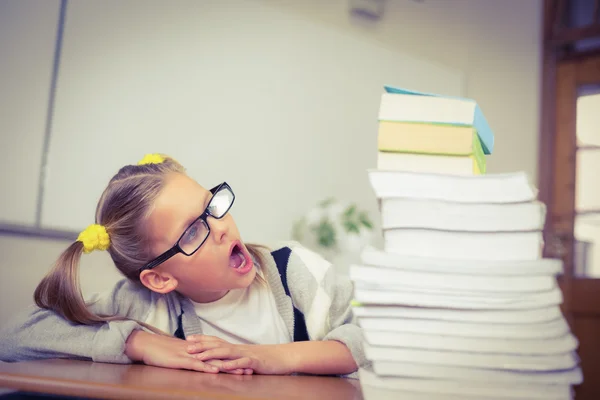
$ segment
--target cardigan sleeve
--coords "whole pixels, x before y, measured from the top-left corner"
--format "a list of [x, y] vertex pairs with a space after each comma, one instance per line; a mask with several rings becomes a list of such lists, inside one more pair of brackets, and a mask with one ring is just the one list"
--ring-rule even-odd
[[297, 244], [293, 244], [289, 246], [292, 250], [288, 266], [288, 283], [293, 303], [304, 315], [309, 336], [311, 340], [335, 340], [341, 342], [347, 346], [359, 367], [364, 367], [369, 363], [364, 354], [363, 343], [363, 333], [353, 314], [351, 303], [354, 293], [354, 287], [349, 277], [336, 273], [335, 266], [316, 253]]
[[91, 311], [99, 315], [120, 315], [131, 319], [106, 322], [90, 325], [81, 325], [69, 321], [53, 311], [34, 307], [26, 312], [20, 313], [4, 324], [0, 330], [0, 360], [8, 362], [53, 358], [85, 359], [98, 362], [121, 363], [132, 363], [124, 353], [126, 340], [133, 331], [142, 328], [136, 321], [145, 319], [151, 307], [149, 290], [143, 290], [123, 279], [109, 292], [102, 296], [95, 297], [88, 306]]

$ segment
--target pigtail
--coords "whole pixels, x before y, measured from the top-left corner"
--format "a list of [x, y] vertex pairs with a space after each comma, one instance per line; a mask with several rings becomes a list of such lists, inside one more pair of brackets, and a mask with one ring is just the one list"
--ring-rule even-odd
[[68, 320], [76, 324], [91, 325], [113, 321], [123, 321], [132, 320], [153, 333], [171, 336], [163, 331], [141, 321], [121, 316], [97, 315], [89, 310], [82, 294], [79, 277], [79, 266], [84, 247], [83, 242], [77, 241], [69, 246], [60, 256], [53, 267], [37, 286], [34, 293], [34, 299], [37, 306], [41, 308], [53, 311]]
[[80, 260], [83, 250], [83, 242], [77, 241], [69, 246], [60, 256], [52, 268], [39, 284], [34, 293], [34, 299], [36, 304], [41, 308], [52, 310], [71, 322], [88, 325], [104, 321], [104, 319], [89, 311], [83, 298], [80, 286], [79, 275], [79, 266]]

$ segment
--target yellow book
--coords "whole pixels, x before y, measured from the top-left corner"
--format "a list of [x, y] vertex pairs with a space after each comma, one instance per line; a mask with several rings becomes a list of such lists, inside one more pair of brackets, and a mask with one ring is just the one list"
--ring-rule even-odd
[[475, 131], [474, 127], [466, 126], [421, 123], [403, 122], [394, 122], [382, 121], [379, 124], [378, 137], [378, 149], [382, 151], [395, 151], [420, 153], [466, 155], [472, 153]]
[[[379, 153], [395, 153], [448, 157], [444, 163], [474, 163], [472, 171], [476, 174], [486, 174], [486, 158], [479, 138], [474, 127], [438, 124], [395, 122], [381, 121], [379, 125], [378, 140], [378, 147]], [[383, 156], [382, 164], [395, 163], [394, 158], [398, 159], [401, 157]], [[424, 157], [415, 158], [403, 157], [409, 161], [427, 162]], [[433, 157], [427, 160], [434, 161]], [[471, 161], [464, 159], [468, 157]]]

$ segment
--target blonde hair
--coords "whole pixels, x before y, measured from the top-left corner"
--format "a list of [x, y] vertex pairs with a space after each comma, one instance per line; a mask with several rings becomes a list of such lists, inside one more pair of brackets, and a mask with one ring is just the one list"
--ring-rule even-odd
[[[166, 176], [172, 173], [185, 173], [184, 167], [172, 158], [163, 155], [164, 161], [160, 163], [149, 163], [138, 165], [129, 165], [121, 168], [111, 180], [99, 200], [96, 211], [96, 223], [105, 227], [110, 237], [110, 245], [107, 249], [115, 265], [124, 276], [134, 282], [139, 282], [140, 268], [152, 259], [145, 225], [155, 200], [164, 186]], [[123, 316], [96, 315], [89, 310], [81, 292], [79, 277], [79, 265], [84, 243], [76, 241], [61, 254], [53, 267], [38, 285], [34, 293], [35, 303], [42, 308], [52, 310], [73, 323], [89, 325], [116, 320], [128, 320]], [[259, 264], [263, 264], [259, 245], [248, 244], [247, 248]], [[136, 321], [146, 328], [157, 333], [164, 333], [144, 323]]]

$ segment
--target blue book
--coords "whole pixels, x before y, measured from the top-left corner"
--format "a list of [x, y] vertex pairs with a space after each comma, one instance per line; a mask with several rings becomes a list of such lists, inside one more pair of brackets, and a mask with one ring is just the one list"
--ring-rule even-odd
[[485, 154], [492, 154], [494, 145], [494, 135], [479, 105], [472, 99], [419, 92], [390, 86], [384, 86], [385, 92], [382, 96], [379, 114], [379, 121], [427, 123], [467, 126], [472, 126], [476, 131]]

